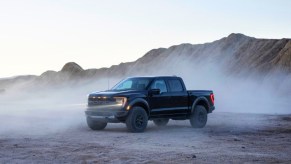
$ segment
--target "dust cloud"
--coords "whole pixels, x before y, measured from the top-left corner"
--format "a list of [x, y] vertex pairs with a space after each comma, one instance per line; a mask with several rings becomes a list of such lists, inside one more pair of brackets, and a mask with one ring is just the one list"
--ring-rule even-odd
[[236, 74], [227, 69], [225, 65], [219, 64], [214, 62], [206, 61], [202, 63], [196, 63], [185, 61], [178, 64], [171, 66], [156, 73], [155, 75], [163, 74], [164, 75], [176, 75], [183, 78], [188, 90], [213, 90], [215, 95], [215, 100], [216, 112], [250, 113], [275, 114], [290, 114], [291, 112], [289, 105], [291, 98], [291, 76], [280, 72], [275, 72], [271, 74], [265, 75], [258, 73], [251, 72], [251, 73], [242, 70]]
[[33, 90], [23, 91], [16, 87], [8, 92], [0, 95], [0, 134], [14, 136], [22, 134], [25, 135], [45, 135], [49, 133], [58, 133], [78, 127], [86, 127], [86, 123], [84, 115], [84, 111], [86, 107], [87, 95], [94, 91], [106, 90], [111, 87], [116, 83], [127, 76], [164, 75], [174, 75], [181, 76], [185, 82], [188, 90], [204, 89], [209, 90], [213, 90], [215, 94], [215, 102], [216, 110], [213, 112], [252, 113], [279, 114], [286, 114], [291, 113], [288, 103], [291, 98], [291, 76], [283, 74], [276, 73], [266, 76], [262, 76], [258, 74], [246, 77], [239, 75], [225, 73], [224, 66], [210, 62], [202, 63], [192, 63], [185, 61], [172, 65], [164, 66], [163, 69], [151, 67], [153, 73], [149, 74], [147, 69], [146, 73], [140, 70], [134, 71], [129, 75], [119, 78], [110, 77], [110, 79], [104, 79], [93, 80], [89, 83], [80, 83], [76, 86], [69, 86], [61, 88], [40, 88]]
[[87, 95], [91, 92], [99, 90], [106, 90], [108, 87], [108, 79], [104, 80], [97, 80], [89, 84], [76, 86], [69, 86], [61, 88], [57, 88], [49, 87], [45, 88], [29, 89], [25, 91], [19, 90], [18, 85], [8, 91], [10, 92], [0, 95], [0, 134], [5, 136], [6, 135], [18, 136], [19, 135], [45, 135], [51, 133], [56, 133], [82, 126], [85, 126], [86, 121], [84, 115], [84, 110], [86, 109]]

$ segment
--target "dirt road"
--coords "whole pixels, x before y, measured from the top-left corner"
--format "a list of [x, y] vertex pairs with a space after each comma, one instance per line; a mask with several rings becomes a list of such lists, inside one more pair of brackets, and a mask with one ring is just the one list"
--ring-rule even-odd
[[[109, 124], [104, 131], [92, 131], [87, 128], [84, 119], [79, 120], [71, 126], [53, 131], [44, 125], [40, 128], [40, 122], [36, 122], [33, 127], [23, 126], [22, 133], [2, 132], [0, 139], [0, 163], [109, 163], [212, 163], [275, 163], [279, 162], [286, 163], [291, 163], [291, 116], [285, 115], [239, 114], [229, 113], [221, 113], [217, 112], [209, 115], [209, 120], [207, 126], [202, 129], [192, 129], [188, 121], [171, 121], [166, 127], [158, 128], [150, 121], [146, 132], [137, 134], [128, 133], [124, 124]], [[33, 133], [40, 130], [45, 132], [47, 128], [48, 133]], [[1, 121], [1, 129], [6, 128]], [[57, 118], [53, 123], [58, 124]]]

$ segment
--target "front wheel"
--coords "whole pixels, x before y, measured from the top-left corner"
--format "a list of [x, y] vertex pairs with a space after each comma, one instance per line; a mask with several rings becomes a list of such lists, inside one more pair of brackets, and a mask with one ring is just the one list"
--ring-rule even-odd
[[103, 122], [97, 121], [94, 120], [89, 117], [86, 118], [88, 127], [92, 129], [93, 130], [102, 130], [107, 126], [107, 122]]
[[142, 132], [146, 129], [148, 121], [148, 117], [146, 111], [141, 107], [133, 107], [129, 113], [129, 114], [126, 120], [126, 125], [129, 131], [134, 133], [138, 133]]
[[193, 128], [202, 128], [206, 125], [207, 121], [207, 112], [205, 107], [200, 105], [197, 105], [194, 109], [194, 110], [190, 117], [190, 123]]

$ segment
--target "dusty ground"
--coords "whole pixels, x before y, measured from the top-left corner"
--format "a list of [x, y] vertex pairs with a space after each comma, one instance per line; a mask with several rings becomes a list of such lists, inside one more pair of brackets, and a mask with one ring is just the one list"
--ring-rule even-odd
[[[32, 124], [17, 126], [22, 128], [20, 134], [2, 121], [0, 121], [2, 132], [0, 139], [0, 163], [214, 163], [291, 163], [291, 115], [240, 114], [215, 112], [209, 115], [209, 120], [207, 126], [202, 129], [192, 129], [188, 121], [172, 121], [165, 127], [161, 128], [155, 127], [151, 121], [147, 129], [144, 133], [138, 134], [128, 133], [124, 124], [109, 124], [104, 131], [92, 131], [86, 126], [84, 118], [78, 120], [70, 126], [64, 126], [61, 128], [54, 128], [60, 123], [58, 117], [54, 120], [46, 120], [45, 117]], [[52, 127], [45, 123], [40, 127], [42, 120], [52, 122]]]

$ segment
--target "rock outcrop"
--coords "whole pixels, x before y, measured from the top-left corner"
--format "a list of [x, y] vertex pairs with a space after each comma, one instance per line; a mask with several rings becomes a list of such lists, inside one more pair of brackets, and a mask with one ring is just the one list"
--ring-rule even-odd
[[61, 72], [62, 72], [74, 75], [77, 74], [82, 73], [80, 72], [84, 71], [84, 69], [76, 63], [74, 62], [68, 62], [70, 63], [66, 63], [61, 70]]

